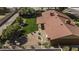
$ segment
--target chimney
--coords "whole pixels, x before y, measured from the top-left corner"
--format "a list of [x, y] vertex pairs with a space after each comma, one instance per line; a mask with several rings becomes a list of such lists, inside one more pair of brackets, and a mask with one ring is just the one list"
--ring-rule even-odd
[[68, 20], [67, 19], [66, 24], [71, 24], [71, 22], [72, 21]]
[[50, 16], [54, 16], [54, 13], [50, 13]]

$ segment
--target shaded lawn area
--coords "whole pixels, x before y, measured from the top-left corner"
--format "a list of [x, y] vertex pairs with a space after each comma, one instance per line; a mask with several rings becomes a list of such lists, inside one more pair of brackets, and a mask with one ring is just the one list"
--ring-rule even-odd
[[23, 28], [23, 29], [25, 33], [26, 34], [36, 31], [38, 27], [37, 28], [36, 19], [34, 18], [24, 18], [23, 21], [28, 25], [24, 27]]

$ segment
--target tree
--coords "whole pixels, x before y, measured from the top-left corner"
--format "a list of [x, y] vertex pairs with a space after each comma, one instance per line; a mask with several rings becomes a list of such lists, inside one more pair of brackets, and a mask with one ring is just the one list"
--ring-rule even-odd
[[1, 37], [1, 42], [4, 43], [5, 43], [6, 39], [7, 40], [15, 39], [14, 36], [17, 30], [19, 30], [21, 28], [17, 23], [9, 26], [4, 30], [3, 31]]
[[32, 18], [30, 17], [35, 17], [36, 12], [34, 12], [36, 11], [32, 8], [26, 7], [28, 8], [22, 8], [20, 12], [20, 16], [25, 17]]
[[23, 21], [22, 17], [17, 17], [16, 19], [16, 23], [23, 23]]

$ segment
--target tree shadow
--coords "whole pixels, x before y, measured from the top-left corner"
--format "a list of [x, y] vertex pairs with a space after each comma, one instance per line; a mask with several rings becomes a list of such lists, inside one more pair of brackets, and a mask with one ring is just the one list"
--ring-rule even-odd
[[21, 36], [21, 38], [20, 36], [18, 40], [17, 40], [20, 44], [21, 45], [25, 44], [28, 40], [27, 39], [25, 36]]

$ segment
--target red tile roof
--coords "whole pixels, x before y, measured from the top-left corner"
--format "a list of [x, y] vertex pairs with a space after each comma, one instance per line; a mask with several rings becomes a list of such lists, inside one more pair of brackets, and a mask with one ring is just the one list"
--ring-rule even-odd
[[[67, 16], [62, 13], [59, 12], [54, 10], [48, 10], [50, 11], [43, 12], [42, 15], [43, 16], [37, 17], [37, 24], [41, 24], [44, 23], [45, 29], [46, 35], [47, 33], [48, 38], [52, 38], [50, 39], [53, 40], [57, 38], [59, 38], [70, 35], [74, 35], [79, 36], [79, 27], [78, 27], [75, 25], [73, 20], [72, 20]], [[66, 21], [69, 20], [72, 22], [69, 24], [67, 24]], [[51, 13], [55, 14], [52, 16], [49, 14]]]

